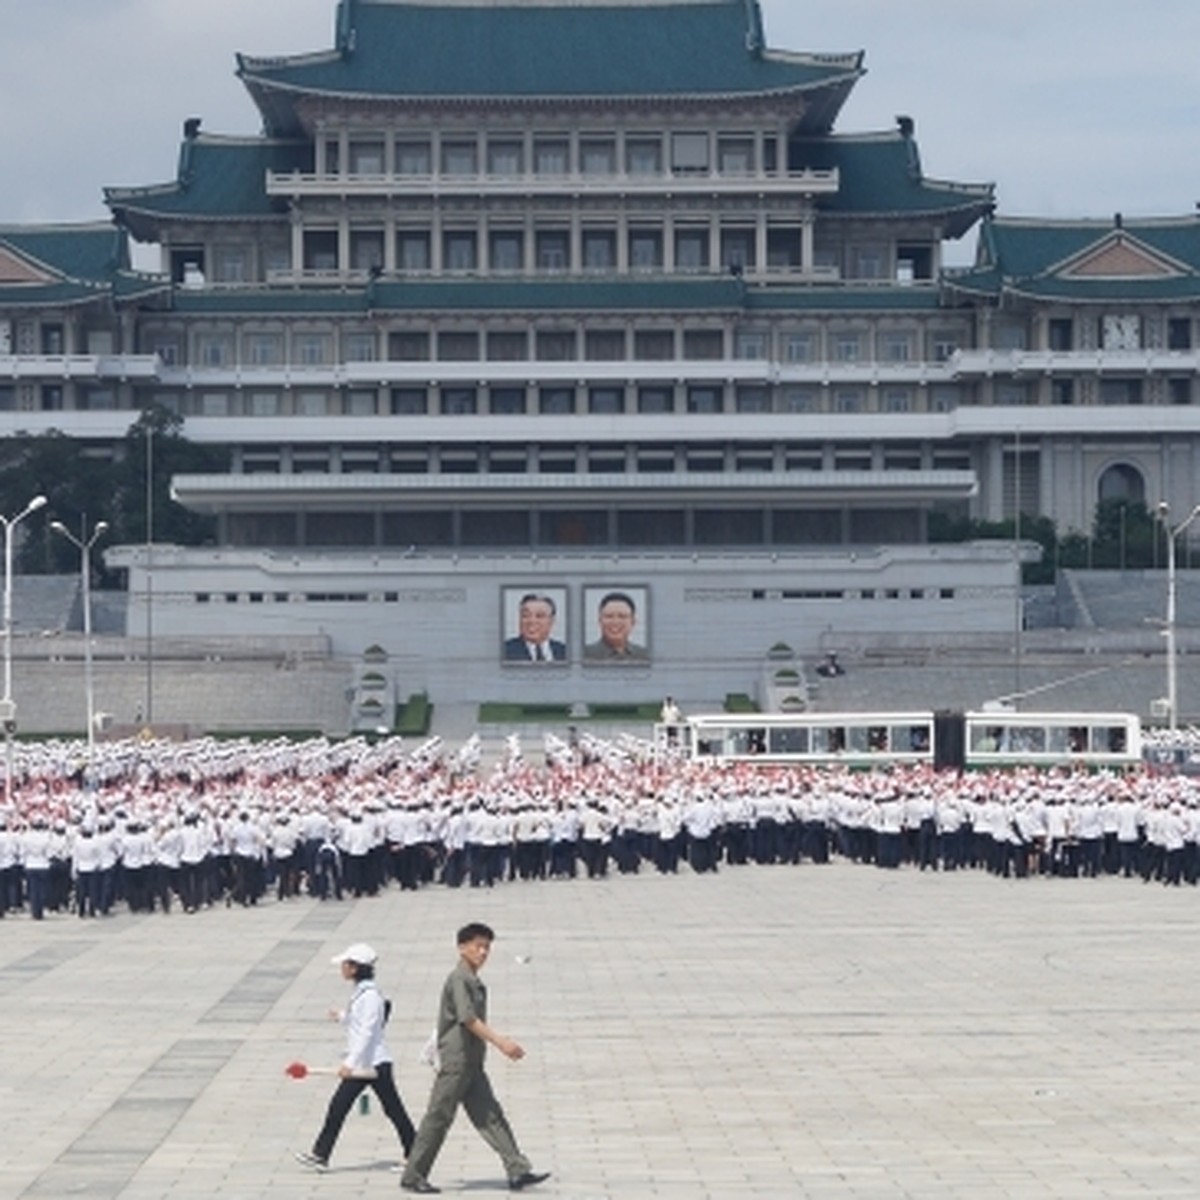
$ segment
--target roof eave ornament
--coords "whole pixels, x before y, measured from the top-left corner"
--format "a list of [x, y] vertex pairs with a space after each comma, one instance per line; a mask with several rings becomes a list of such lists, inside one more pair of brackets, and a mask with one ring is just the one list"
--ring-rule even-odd
[[355, 0], [340, 0], [338, 8], [335, 34], [337, 51], [344, 58], [350, 57], [354, 52], [356, 45]]
[[755, 58], [760, 57], [765, 49], [765, 37], [762, 17], [759, 0], [744, 0], [746, 11], [746, 50]]

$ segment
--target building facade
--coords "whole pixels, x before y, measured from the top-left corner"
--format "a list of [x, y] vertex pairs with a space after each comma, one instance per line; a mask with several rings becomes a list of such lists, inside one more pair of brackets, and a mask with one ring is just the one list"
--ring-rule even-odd
[[[1099, 498], [1161, 499], [1183, 513], [1198, 501], [1196, 398], [1200, 221], [1012, 221], [994, 214], [992, 187], [926, 177], [909, 117], [879, 133], [840, 133], [837, 115], [862, 73], [862, 56], [782, 52], [768, 48], [756, 0], [532, 1], [340, 0], [332, 50], [288, 58], [238, 58], [238, 73], [262, 115], [262, 136], [229, 139], [187, 120], [175, 179], [158, 186], [107, 189], [117, 228], [0, 229], [0, 431], [60, 429], [113, 445], [148, 404], [178, 412], [188, 438], [231, 448], [229, 474], [175, 477], [176, 499], [217, 519], [217, 549], [116, 548], [109, 560], [130, 570], [130, 634], [150, 624], [166, 633], [328, 632], [340, 654], [378, 643], [441, 697], [606, 698], [626, 693], [633, 678], [592, 657], [601, 599], [616, 591], [635, 603], [642, 656], [622, 660], [647, 690], [709, 696], [743, 685], [773, 641], [810, 654], [853, 632], [1011, 629], [1017, 561], [1011, 546], [930, 546], [930, 513], [999, 519], [1018, 511], [1086, 532]], [[527, 592], [553, 599], [565, 653], [547, 673], [523, 671], [504, 656]], [[125, 237], [161, 246], [161, 276], [130, 273]], [[979, 253], [971, 270], [944, 270], [943, 245], [977, 231]]]

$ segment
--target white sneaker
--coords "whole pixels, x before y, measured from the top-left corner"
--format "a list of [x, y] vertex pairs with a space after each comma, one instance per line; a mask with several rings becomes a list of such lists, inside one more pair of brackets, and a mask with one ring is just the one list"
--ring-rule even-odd
[[297, 1162], [306, 1167], [320, 1172], [328, 1169], [328, 1162], [314, 1154], [306, 1151], [297, 1151], [294, 1155]]

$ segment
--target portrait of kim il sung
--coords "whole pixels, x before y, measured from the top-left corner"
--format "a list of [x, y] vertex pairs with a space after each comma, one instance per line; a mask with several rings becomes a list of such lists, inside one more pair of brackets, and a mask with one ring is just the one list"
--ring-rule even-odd
[[651, 660], [648, 645], [649, 615], [649, 589], [644, 586], [587, 586], [583, 591], [585, 635], [583, 658], [587, 663], [646, 664]]
[[567, 662], [567, 647], [564, 639], [567, 620], [567, 588], [560, 586], [548, 587], [540, 586], [502, 588], [502, 659], [504, 663], [551, 664]]

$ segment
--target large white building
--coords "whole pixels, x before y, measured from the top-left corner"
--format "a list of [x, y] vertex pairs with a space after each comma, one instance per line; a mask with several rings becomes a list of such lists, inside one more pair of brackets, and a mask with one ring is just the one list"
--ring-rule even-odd
[[[749, 687], [766, 648], [780, 640], [808, 655], [858, 631], [1010, 630], [1017, 574], [1011, 545], [929, 545], [929, 515], [1047, 515], [1064, 531], [1088, 529], [1099, 498], [1166, 499], [1182, 513], [1198, 502], [1196, 396], [1200, 221], [1015, 221], [994, 215], [991, 187], [927, 178], [909, 117], [884, 132], [839, 133], [837, 114], [862, 72], [862, 58], [770, 50], [755, 0], [423, 0], [340, 0], [333, 49], [295, 58], [238, 58], [238, 73], [262, 115], [262, 136], [227, 139], [187, 120], [175, 179], [162, 185], [106, 191], [117, 228], [0, 229], [0, 432], [62, 430], [111, 446], [149, 404], [179, 413], [187, 438], [230, 448], [229, 473], [175, 478], [176, 499], [217, 519], [217, 547], [119, 547], [108, 558], [130, 569], [130, 630], [171, 634], [325, 632], [340, 655], [380, 644], [438, 699], [610, 699], [636, 692], [712, 696]], [[563, 653], [534, 671], [505, 658], [522, 596], [550, 596]], [[593, 656], [601, 600], [615, 590], [634, 603], [637, 654], [614, 666]], [[129, 272], [126, 236], [162, 246], [162, 277]], [[978, 230], [977, 267], [944, 271], [942, 245]]]

